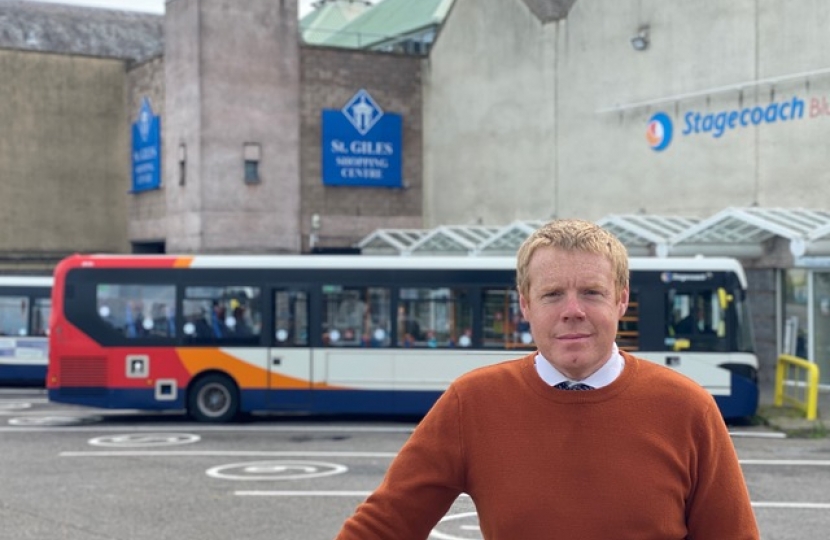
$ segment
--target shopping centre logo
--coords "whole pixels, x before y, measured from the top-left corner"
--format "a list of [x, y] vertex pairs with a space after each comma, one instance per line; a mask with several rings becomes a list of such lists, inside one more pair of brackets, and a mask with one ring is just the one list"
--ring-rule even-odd
[[384, 112], [380, 107], [372, 98], [366, 90], [360, 89], [342, 109], [343, 113], [349, 121], [357, 130], [362, 135], [366, 135], [379, 120], [383, 116]]
[[666, 149], [671, 142], [673, 133], [673, 125], [669, 116], [663, 112], [657, 112], [649, 120], [646, 132], [646, 136], [648, 143], [653, 150], [658, 151], [662, 151]]

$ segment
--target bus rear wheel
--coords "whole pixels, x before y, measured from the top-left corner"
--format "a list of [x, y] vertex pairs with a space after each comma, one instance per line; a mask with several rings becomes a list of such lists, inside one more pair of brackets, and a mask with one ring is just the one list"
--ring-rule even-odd
[[233, 420], [237, 415], [239, 408], [239, 392], [234, 382], [228, 377], [221, 375], [209, 375], [196, 381], [188, 393], [188, 412], [194, 420], [201, 422], [223, 423]]

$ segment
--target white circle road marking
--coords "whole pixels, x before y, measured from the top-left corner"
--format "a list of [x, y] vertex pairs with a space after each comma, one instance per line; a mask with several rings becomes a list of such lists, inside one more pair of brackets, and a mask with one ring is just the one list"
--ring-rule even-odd
[[[467, 519], [468, 518], [475, 518], [475, 525], [470, 525], [462, 524], [458, 525], [459, 528], [466, 531], [474, 531], [480, 534], [474, 538], [481, 538], [480, 533], [480, 529], [477, 522], [478, 517], [476, 512], [466, 512], [447, 516], [446, 516], [440, 520], [438, 526], [451, 521]], [[470, 540], [474, 537], [461, 537], [442, 532], [436, 527], [431, 532], [430, 537], [439, 539], [440, 540]]]
[[[345, 473], [348, 469], [346, 466], [332, 463], [308, 461], [259, 461], [252, 462], [228, 464], [209, 469], [205, 474], [214, 478], [232, 480], [288, 480], [317, 478]], [[237, 470], [240, 472], [226, 472]]]
[[9, 425], [20, 426], [69, 426], [99, 422], [101, 421], [101, 417], [97, 416], [76, 417], [70, 416], [31, 416], [27, 417], [13, 418], [8, 421]]
[[89, 441], [90, 445], [94, 446], [127, 448], [183, 445], [197, 442], [201, 439], [200, 435], [181, 433], [140, 433], [138, 434], [131, 434], [104, 436], [94, 438]]
[[19, 410], [31, 408], [31, 403], [23, 402], [0, 402], [0, 409], [5, 410]]

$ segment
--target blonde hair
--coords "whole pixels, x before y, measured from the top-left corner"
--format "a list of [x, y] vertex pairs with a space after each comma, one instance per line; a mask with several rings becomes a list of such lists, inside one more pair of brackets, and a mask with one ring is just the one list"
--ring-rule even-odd
[[517, 286], [519, 293], [527, 297], [530, 287], [528, 268], [532, 257], [538, 249], [547, 247], [571, 251], [581, 251], [601, 255], [607, 258], [611, 264], [615, 279], [616, 293], [618, 300], [622, 291], [628, 286], [629, 279], [628, 255], [624, 245], [613, 234], [593, 223], [577, 219], [558, 219], [544, 225], [535, 231], [523, 242], [518, 251], [516, 275]]

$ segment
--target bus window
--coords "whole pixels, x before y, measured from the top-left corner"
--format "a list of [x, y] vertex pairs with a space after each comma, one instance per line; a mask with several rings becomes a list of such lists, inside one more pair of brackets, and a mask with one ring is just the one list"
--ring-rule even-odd
[[48, 325], [51, 312], [51, 299], [47, 298], [35, 298], [32, 313], [31, 335], [40, 336], [46, 336], [48, 333]]
[[172, 309], [175, 304], [175, 287], [170, 285], [114, 284], [99, 284], [96, 289], [97, 314], [105, 324], [128, 339], [138, 339], [152, 336], [161, 337], [171, 337], [176, 336]]
[[308, 346], [308, 300], [307, 295], [304, 291], [284, 290], [275, 291], [274, 306], [275, 310], [274, 317], [274, 337], [276, 346]]
[[522, 317], [519, 301], [519, 296], [514, 287], [508, 288], [488, 289], [484, 290], [483, 312], [483, 343], [484, 347], [501, 348], [524, 348], [531, 349], [535, 347], [530, 330], [529, 323]]
[[668, 324], [666, 344], [672, 347], [674, 340], [680, 339], [688, 339], [690, 351], [710, 351], [725, 350], [727, 331], [727, 319], [726, 315], [728, 306], [723, 307], [717, 290], [710, 290], [682, 292], [670, 288], [667, 303], [669, 311], [667, 318]]
[[0, 299], [0, 335], [13, 336], [24, 336], [29, 335], [29, 330], [27, 322], [29, 319], [29, 303], [28, 298], [16, 296], [2, 296]]
[[438, 288], [401, 288], [400, 293], [400, 302], [398, 312], [398, 332], [397, 337], [399, 346], [408, 347], [429, 347], [470, 346], [472, 342], [471, 330], [472, 326], [472, 311], [467, 290], [444, 287]]
[[323, 287], [323, 344], [334, 346], [368, 346], [377, 347], [388, 346], [390, 342], [390, 315], [391, 297], [389, 289], [377, 287], [349, 287], [328, 284]]
[[629, 301], [627, 309], [623, 316], [620, 320], [618, 325], [617, 342], [618, 348], [625, 351], [637, 351], [640, 349], [639, 336], [639, 321], [640, 317], [638, 297], [639, 292], [631, 290], [629, 296]]
[[184, 320], [183, 333], [190, 342], [197, 341], [258, 342], [261, 331], [262, 320], [260, 308], [260, 291], [259, 287], [235, 286], [214, 287], [210, 286], [185, 287], [182, 307]]

